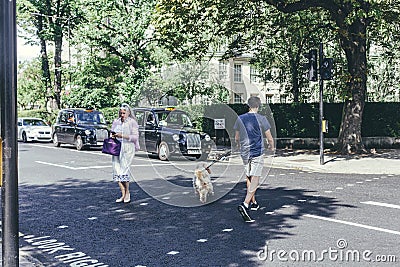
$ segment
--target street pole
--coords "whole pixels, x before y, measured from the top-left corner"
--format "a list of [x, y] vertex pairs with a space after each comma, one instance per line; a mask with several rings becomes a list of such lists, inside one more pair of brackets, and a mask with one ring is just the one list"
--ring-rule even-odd
[[0, 116], [2, 147], [1, 161], [3, 170], [1, 174], [2, 182], [1, 194], [2, 196], [2, 262], [4, 267], [19, 267], [19, 247], [18, 222], [19, 218], [18, 211], [18, 179], [17, 154], [18, 150], [16, 137], [17, 137], [16, 101], [17, 81], [16, 16], [16, 0], [4, 0], [0, 2], [0, 87], [0, 103], [1, 107]]
[[321, 70], [323, 68], [321, 68], [324, 56], [323, 51], [323, 43], [320, 43], [319, 48], [319, 99], [319, 120], [320, 140], [320, 165], [324, 165], [324, 138], [323, 133], [324, 135], [323, 124], [323, 80]]

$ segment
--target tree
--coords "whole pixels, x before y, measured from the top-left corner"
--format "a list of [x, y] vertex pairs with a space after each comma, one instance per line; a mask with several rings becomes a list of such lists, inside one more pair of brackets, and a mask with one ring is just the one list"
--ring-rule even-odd
[[361, 126], [367, 88], [367, 32], [373, 20], [378, 18], [376, 12], [383, 7], [387, 7], [387, 4], [380, 4], [375, 1], [361, 0], [355, 0], [339, 1], [335, 0], [317, 1], [307, 1], [303, 0], [295, 1], [273, 0], [266, 0], [265, 2], [276, 7], [280, 11], [286, 13], [291, 13], [314, 8], [320, 8], [327, 11], [332, 22], [332, 27], [336, 32], [342, 48], [346, 56], [347, 63], [348, 79], [345, 90], [347, 94], [344, 104], [343, 116], [338, 139], [338, 149], [343, 153], [351, 153], [364, 151], [362, 140]]
[[[72, 31], [79, 22], [80, 15], [77, 8], [75, 8], [75, 2], [67, 1], [59, 1], [53, 0], [45, 1], [23, 0], [18, 2], [18, 24], [24, 29], [26, 33], [36, 35], [39, 41], [42, 65], [42, 80], [47, 92], [47, 106], [49, 110], [59, 109], [61, 107], [62, 75], [62, 56], [63, 42], [67, 34], [70, 43]], [[52, 81], [52, 77], [50, 73], [49, 56], [48, 48], [49, 44], [54, 45], [54, 84]], [[30, 36], [23, 36], [31, 43], [35, 43]]]
[[[119, 77], [118, 83], [110, 89], [115, 90], [118, 96], [117, 100], [136, 104], [143, 98], [142, 85], [145, 80], [153, 71], [158, 69], [165, 56], [159, 53], [159, 48], [153, 35], [153, 30], [151, 24], [155, 4], [154, 0], [124, 1], [80, 0], [80, 6], [81, 10], [84, 14], [85, 22], [76, 33], [76, 41], [80, 43], [80, 54], [85, 64], [94, 64], [98, 59], [115, 57], [120, 63], [120, 70], [114, 69], [114, 75]], [[100, 89], [102, 85], [98, 83], [96, 88]]]
[[40, 62], [39, 57], [29, 62], [24, 62], [19, 65], [17, 89], [17, 98], [18, 106], [23, 109], [31, 109], [35, 107], [39, 106], [39, 108], [45, 107], [46, 101], [46, 89], [41, 80], [42, 76], [41, 73]]
[[118, 87], [123, 80], [123, 71], [125, 67], [123, 63], [116, 56], [98, 57], [97, 58], [94, 54], [87, 63], [82, 64], [80, 63], [74, 67], [75, 71], [73, 75], [74, 86], [68, 89], [62, 97], [64, 105], [71, 107], [90, 107], [98, 109], [117, 106], [121, 103], [119, 95], [120, 91]]
[[[187, 42], [193, 44], [196, 48], [196, 52], [205, 53], [211, 47], [202, 42], [193, 43], [199, 38], [197, 33], [207, 34], [213, 40], [221, 40], [220, 36], [232, 36], [236, 29], [238, 34], [234, 37], [240, 36], [240, 30], [246, 27], [251, 28], [264, 20], [257, 20], [270, 6], [274, 7], [279, 11], [286, 14], [293, 14], [308, 10], [312, 12], [323, 12], [325, 20], [321, 24], [326, 23], [326, 29], [331, 31], [337, 38], [346, 59], [346, 83], [343, 89], [344, 102], [343, 115], [338, 141], [338, 149], [343, 153], [351, 153], [365, 151], [362, 141], [361, 127], [367, 87], [367, 41], [368, 31], [372, 25], [376, 25], [383, 21], [390, 21], [398, 26], [399, 22], [394, 19], [399, 17], [399, 3], [391, 3], [383, 1], [355, 0], [347, 0], [343, 1], [333, 0], [318, 1], [314, 0], [296, 0], [292, 1], [278, 0], [248, 1], [236, 1], [224, 0], [213, 2], [203, 0], [191, 1], [166, 1], [160, 1], [158, 8], [160, 15], [161, 35], [165, 32], [167, 27], [172, 27], [176, 32], [177, 37], [172, 39], [180, 41], [185, 36]], [[178, 46], [171, 40], [168, 44], [173, 48]], [[247, 47], [242, 47], [243, 51], [248, 51]], [[205, 31], [207, 24], [210, 29]], [[380, 11], [384, 10], [385, 14]]]

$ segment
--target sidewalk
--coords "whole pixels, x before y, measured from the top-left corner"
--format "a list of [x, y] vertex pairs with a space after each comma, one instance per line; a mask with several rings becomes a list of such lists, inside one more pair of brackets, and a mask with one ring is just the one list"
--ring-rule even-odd
[[320, 159], [319, 150], [277, 150], [273, 160], [272, 167], [275, 168], [285, 168], [298, 169], [306, 171], [312, 171], [326, 173], [333, 173], [376, 174], [385, 174], [400, 175], [400, 149], [380, 149], [368, 154], [344, 156], [327, 151], [324, 152], [324, 164], [320, 165]]
[[[34, 258], [27, 253], [23, 251], [22, 252], [20, 248], [19, 255], [19, 267], [43, 267], [44, 265]], [[0, 250], [0, 266], [3, 266], [2, 257], [2, 250]], [[2, 246], [3, 245], [0, 241], [0, 245]]]

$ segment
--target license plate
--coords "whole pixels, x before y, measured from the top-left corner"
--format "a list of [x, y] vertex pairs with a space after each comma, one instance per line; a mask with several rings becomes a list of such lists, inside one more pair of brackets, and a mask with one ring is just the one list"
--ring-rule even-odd
[[198, 150], [188, 150], [188, 154], [200, 154], [202, 153]]
[[98, 146], [102, 146], [103, 144], [103, 142], [99, 142], [98, 140], [97, 144]]

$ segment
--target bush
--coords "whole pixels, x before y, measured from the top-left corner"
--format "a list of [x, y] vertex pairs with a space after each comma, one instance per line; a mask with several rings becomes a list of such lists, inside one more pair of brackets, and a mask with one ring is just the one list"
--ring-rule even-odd
[[51, 125], [55, 122], [58, 112], [59, 111], [49, 112], [47, 110], [39, 109], [37, 110], [28, 110], [18, 111], [18, 117], [31, 117], [40, 118], [47, 122], [50, 126]]

